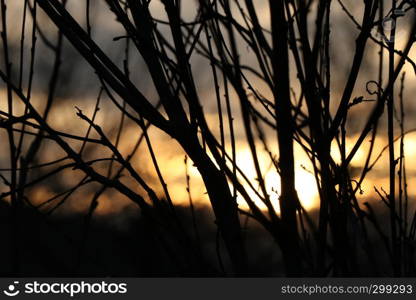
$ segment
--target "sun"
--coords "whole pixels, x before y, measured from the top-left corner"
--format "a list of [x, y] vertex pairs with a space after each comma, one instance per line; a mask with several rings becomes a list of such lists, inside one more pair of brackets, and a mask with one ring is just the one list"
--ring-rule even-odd
[[[301, 203], [304, 208], [308, 210], [312, 209], [318, 206], [318, 191], [314, 175], [303, 168], [300, 165], [295, 167], [295, 186]], [[251, 153], [248, 148], [240, 148], [237, 154], [237, 164], [243, 173], [254, 186], [259, 194], [261, 194], [260, 188], [258, 187], [257, 174], [256, 174]], [[280, 176], [274, 168], [266, 172], [264, 178], [266, 190], [275, 209], [279, 214], [279, 200], [281, 189], [281, 181]], [[261, 209], [266, 210], [266, 207], [257, 194], [248, 184], [241, 181], [245, 187], [252, 201]], [[270, 159], [268, 155], [260, 152], [258, 154], [260, 167], [264, 170], [267, 163], [269, 163]], [[243, 208], [248, 208], [248, 206], [240, 195], [238, 199], [239, 206]]]

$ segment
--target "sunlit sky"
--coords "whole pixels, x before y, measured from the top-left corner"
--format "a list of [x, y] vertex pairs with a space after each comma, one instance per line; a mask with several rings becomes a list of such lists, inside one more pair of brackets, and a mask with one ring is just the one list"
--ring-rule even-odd
[[[154, 128], [149, 131], [162, 173], [175, 204], [188, 204], [188, 195], [186, 188], [184, 153], [175, 141]], [[343, 88], [343, 80], [350, 64], [355, 34], [354, 27], [338, 7], [334, 3], [334, 24], [332, 30], [336, 39], [333, 43], [333, 59], [338, 63], [333, 74], [335, 87], [332, 96], [337, 104], [337, 92]], [[73, 97], [69, 94], [53, 108], [48, 122], [56, 129], [81, 135], [86, 131], [87, 125], [76, 116], [75, 106], [80, 107], [87, 114], [91, 114], [95, 97], [90, 95]], [[312, 168], [306, 155], [299, 145], [295, 145], [296, 187], [301, 202], [306, 209], [313, 209], [319, 205], [316, 183]], [[380, 200], [374, 191], [374, 187], [388, 187], [387, 168], [387, 152], [385, 152], [371, 173], [367, 175], [362, 185], [363, 194], [357, 196], [364, 201], [371, 199], [375, 201]], [[238, 105], [235, 104], [237, 157], [237, 164], [256, 188], [256, 174], [250, 152], [244, 137], [244, 130], [239, 125]], [[280, 179], [267, 154], [259, 143], [258, 148], [260, 166], [263, 171], [267, 190], [277, 210], [280, 190]], [[142, 146], [141, 150], [133, 159], [133, 164], [140, 173], [144, 173], [154, 189], [162, 196], [162, 189], [157, 179], [146, 147]], [[113, 23], [107, 21], [113, 18], [107, 13], [95, 15], [95, 35], [103, 45], [119, 34], [121, 29]], [[412, 183], [416, 178], [416, 167], [413, 163], [416, 158], [416, 132], [405, 136], [405, 148], [410, 196], [414, 197], [416, 193], [415, 187]], [[197, 80], [207, 108], [207, 119], [214, 134], [218, 134], [218, 116], [212, 112], [209, 103], [213, 103], [208, 85], [211, 79], [207, 79], [207, 72], [201, 72]], [[190, 177], [192, 199], [197, 203], [207, 203], [206, 191], [197, 170], [189, 160], [188, 169]], [[96, 122], [111, 132], [111, 127], [116, 125], [120, 116], [107, 101], [102, 104], [102, 108]], [[120, 147], [121, 152], [126, 155], [131, 151], [139, 132], [136, 126], [129, 124], [123, 132]], [[129, 203], [119, 195], [119, 204], [114, 203], [113, 193], [102, 195], [97, 212], [101, 213], [123, 207]], [[408, 107], [413, 109], [412, 99], [415, 91], [415, 75], [410, 65], [406, 65], [406, 96]], [[43, 184], [31, 190], [33, 201], [37, 203], [54, 195], [54, 187]], [[371, 78], [374, 69], [376, 48], [369, 48], [361, 80]], [[366, 158], [369, 141], [369, 137], [350, 164], [360, 172]], [[43, 148], [42, 161], [51, 161], [65, 155], [57, 147]], [[81, 201], [74, 200], [68, 207], [75, 210], [83, 208], [82, 199], [92, 194], [92, 189], [82, 189], [74, 197]], [[81, 177], [80, 173], [63, 172], [61, 178], [65, 186], [75, 184]], [[373, 160], [387, 144], [387, 136], [382, 133], [376, 138]], [[365, 119], [369, 111], [366, 107], [354, 108], [353, 114], [356, 118], [352, 121], [358, 124]], [[257, 3], [262, 16], [261, 20], [266, 29], [269, 25], [268, 10], [264, 0]], [[46, 96], [39, 91], [32, 99], [40, 108]], [[157, 16], [163, 19], [164, 15], [159, 1], [152, 1], [153, 9], [158, 12]], [[407, 38], [405, 30], [399, 31], [397, 43], [399, 48]], [[7, 150], [2, 148], [0, 154], [1, 166], [7, 166]], [[254, 192], [246, 184], [250, 196], [260, 207], [265, 208]], [[357, 137], [354, 133], [348, 137], [347, 152], [351, 149]], [[278, 155], [274, 136], [270, 136], [269, 141], [273, 154]], [[133, 70], [133, 77], [141, 79], [148, 75], [141, 70]], [[359, 85], [353, 95], [361, 95], [365, 89], [365, 85]], [[192, 19], [192, 4], [185, 11], [186, 18]], [[87, 66], [75, 71], [75, 85], [83, 79], [76, 77], [77, 72], [82, 73]], [[335, 144], [332, 153], [335, 160], [340, 157]], [[409, 128], [416, 123], [410, 114], [408, 118]], [[0, 101], [0, 109], [7, 110], [5, 101]], [[140, 191], [128, 178], [123, 178], [127, 183]], [[53, 26], [44, 21], [46, 29], [53, 31]], [[0, 99], [5, 99], [5, 90], [0, 90]], [[247, 208], [243, 200], [239, 198], [240, 207]], [[104, 35], [99, 29], [101, 23], [106, 30]], [[138, 80], [138, 86], [143, 88], [147, 85]], [[4, 129], [0, 134], [0, 138], [4, 141], [5, 135]], [[93, 150], [92, 153], [103, 155], [103, 152]], [[270, 95], [269, 91], [263, 90], [263, 95]], [[395, 145], [397, 154], [399, 148], [398, 141]], [[77, 5], [73, 1], [69, 1], [71, 5]], [[78, 17], [82, 18], [83, 14], [79, 13]], [[122, 57], [116, 54], [115, 59]], [[152, 96], [152, 92], [144, 92]], [[258, 89], [263, 89], [259, 83]], [[75, 6], [71, 10], [76, 12]], [[296, 74], [292, 72], [294, 79]], [[82, 95], [82, 91], [76, 94]], [[17, 34], [14, 38], [18, 40]]]

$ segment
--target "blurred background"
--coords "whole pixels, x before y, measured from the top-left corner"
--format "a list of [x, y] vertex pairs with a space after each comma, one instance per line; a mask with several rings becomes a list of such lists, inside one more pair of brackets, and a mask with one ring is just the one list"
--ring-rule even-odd
[[[142, 218], [138, 206], [114, 189], [104, 189], [99, 195], [86, 231], [85, 226], [92, 199], [102, 187], [95, 182], [85, 183], [85, 173], [73, 167], [63, 168], [58, 172], [52, 171], [70, 162], [65, 152], [52, 140], [44, 138], [33, 160], [24, 194], [36, 210], [26, 208], [23, 214], [26, 223], [22, 251], [22, 272], [27, 276], [109, 275], [116, 276], [202, 276], [199, 272], [183, 270], [183, 262], [172, 260], [164, 244], [174, 244], [165, 232], [160, 239], [150, 224]], [[55, 51], [50, 45], [57, 45], [59, 38], [57, 28], [38, 6], [36, 18], [38, 26], [30, 101], [39, 112], [46, 110], [52, 80], [56, 80], [56, 88], [46, 121], [54, 130], [78, 137], [101, 138], [77, 113], [77, 108], [99, 125], [125, 158], [131, 155], [131, 164], [161, 199], [166, 196], [157, 174], [148, 148], [144, 142], [137, 146], [142, 131], [136, 123], [125, 117], [102, 90], [100, 81], [95, 72], [66, 39], [62, 38], [62, 51], [58, 73], [54, 75]], [[177, 142], [159, 129], [151, 126], [148, 132], [157, 161], [173, 202], [189, 234], [198, 237], [204, 258], [204, 276], [222, 276], [230, 264], [214, 224], [215, 218], [210, 208], [206, 189], [197, 169]], [[125, 37], [126, 33], [104, 1], [90, 0], [91, 37], [119, 68], [123, 70], [127, 52], [131, 82], [155, 105], [159, 102], [157, 92], [142, 58], [133, 45]], [[360, 22], [363, 14], [363, 1], [345, 0], [342, 7], [340, 1], [332, 1], [330, 53], [331, 71], [331, 112], [335, 113], [350, 70], [359, 31], [348, 13]], [[27, 91], [31, 59], [33, 18], [29, 9], [24, 9], [25, 1], [4, 0], [7, 6], [8, 46], [14, 82], [19, 82], [19, 66], [22, 66], [21, 88]], [[368, 93], [377, 89], [370, 81], [378, 81], [379, 56], [380, 46], [370, 39], [352, 98], [368, 99], [350, 108], [347, 123], [347, 152], [353, 147], [375, 104], [376, 95]], [[243, 232], [250, 258], [250, 276], [283, 276], [283, 270], [279, 248], [263, 227], [249, 218], [241, 217]], [[380, 156], [373, 168], [364, 179], [357, 194], [360, 205], [370, 201], [379, 211], [381, 218], [388, 212], [376, 191], [388, 190], [389, 184], [386, 117], [382, 115], [371, 161]], [[404, 129], [407, 133], [404, 140], [408, 189], [410, 208], [414, 207], [416, 168], [413, 162], [416, 158], [416, 127], [414, 95], [416, 91], [414, 66], [407, 62], [404, 67], [403, 98], [405, 117]], [[207, 122], [214, 135], [220, 136], [218, 111], [210, 62], [197, 52], [189, 59]], [[231, 90], [230, 97], [235, 128], [236, 163], [252, 186], [245, 185], [251, 199], [262, 209], [266, 208], [256, 194], [259, 189], [256, 179], [257, 175], [246, 138], [237, 96]], [[320, 205], [317, 184], [310, 159], [300, 145], [295, 142], [295, 168], [297, 192], [303, 207], [315, 217]], [[3, 179], [0, 183], [0, 232], [6, 242], [12, 239], [9, 186], [11, 166], [7, 132], [3, 127], [0, 131], [0, 172]], [[277, 143], [270, 142], [268, 150], [258, 139], [256, 146], [266, 187], [275, 208], [279, 213], [280, 178], [270, 157], [279, 157]], [[67, 137], [66, 141], [87, 160], [111, 158], [112, 152], [101, 145]], [[396, 49], [402, 49], [407, 41], [414, 13], [410, 12], [396, 21]], [[358, 181], [367, 157], [371, 136], [369, 135], [350, 164], [351, 179]], [[85, 1], [68, 0], [66, 6], [72, 16], [87, 30]], [[0, 275], [10, 274], [12, 268], [10, 258], [13, 251], [5, 242], [0, 250]], [[267, 0], [257, 0], [255, 5], [261, 24], [266, 30], [270, 29], [270, 14]], [[248, 81], [263, 98], [272, 99], [272, 91], [254, 75], [248, 74]], [[190, 22], [196, 18], [198, 5], [196, 1], [187, 1], [181, 6], [183, 20]], [[239, 40], [240, 60], [258, 70], [257, 62], [252, 51]], [[150, 2], [150, 10], [155, 20], [166, 21], [167, 17], [162, 2], [154, 0]], [[26, 133], [21, 141], [23, 154], [27, 151], [35, 138], [36, 128], [25, 126]], [[118, 166], [116, 162], [103, 161], [93, 165], [100, 173], [115, 174]], [[125, 171], [119, 180], [139, 194], [145, 195], [145, 191]], [[0, 111], [9, 115], [6, 84], [0, 81]], [[292, 56], [290, 74], [293, 80], [292, 93], [299, 96], [300, 90]], [[13, 104], [13, 116], [25, 115], [25, 105], [15, 97]], [[157, 28], [170, 40], [169, 27], [158, 21]], [[341, 155], [334, 141], [332, 156], [339, 163]], [[275, 131], [266, 128], [263, 134], [271, 140], [275, 140]], [[240, 208], [249, 209], [244, 200], [239, 194], [237, 198]], [[232, 5], [238, 23], [243, 23], [234, 1]], [[225, 137], [225, 149], [232, 151], [229, 133]], [[308, 19], [312, 37], [315, 21], [312, 17]], [[61, 159], [57, 164], [32, 167]], [[1, 70], [5, 70], [4, 56], [0, 56]], [[399, 138], [395, 144], [396, 154], [400, 151]], [[312, 2], [311, 11], [316, 10], [318, 0]], [[416, 59], [416, 53], [414, 48], [408, 57]], [[15, 131], [15, 138], [18, 142], [22, 132]], [[385, 0], [385, 10], [387, 15], [390, 1]], [[186, 257], [174, 254], [177, 259], [186, 261]], [[373, 34], [375, 41], [380, 38], [375, 30]], [[384, 65], [388, 65], [388, 56], [384, 55]], [[395, 136], [401, 135], [397, 126]], [[385, 67], [384, 79], [389, 76]], [[399, 98], [399, 84], [395, 92]], [[120, 105], [124, 105], [122, 100], [117, 98]]]

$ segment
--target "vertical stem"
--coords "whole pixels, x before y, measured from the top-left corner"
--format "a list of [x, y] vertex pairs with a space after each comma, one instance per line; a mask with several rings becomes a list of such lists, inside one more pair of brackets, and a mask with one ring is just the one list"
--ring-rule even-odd
[[273, 77], [274, 83], [274, 95], [277, 131], [280, 158], [279, 160], [281, 175], [280, 173], [281, 185], [280, 207], [283, 231], [286, 239], [286, 246], [282, 249], [287, 276], [298, 276], [302, 275], [302, 264], [300, 258], [300, 249], [297, 225], [296, 211], [298, 200], [295, 188], [294, 156], [293, 147], [293, 142], [294, 126], [291, 114], [289, 67], [288, 40], [288, 26], [285, 14], [285, 5], [284, 0], [271, 0], [269, 3], [271, 12], [272, 32], [273, 45], [272, 54]]
[[387, 100], [388, 120], [389, 168], [389, 199], [390, 219], [391, 239], [394, 263], [393, 261], [394, 276], [400, 276], [400, 252], [397, 237], [396, 221], [395, 192], [395, 165], [394, 142], [394, 87], [393, 83], [394, 79], [394, 58], [395, 36], [396, 28], [395, 30], [396, 21], [396, 17], [394, 12], [396, 8], [396, 0], [392, 0], [392, 25], [390, 34], [389, 49], [389, 82], [391, 86]]
[[[11, 173], [10, 174], [11, 178], [10, 182], [11, 200], [13, 224], [12, 242], [13, 252], [12, 262], [13, 268], [13, 273], [18, 274], [19, 270], [19, 231], [20, 223], [18, 217], [19, 213], [18, 210], [19, 204], [16, 195], [16, 186], [17, 178], [16, 174], [17, 166], [16, 150], [12, 124], [7, 129], [9, 146], [10, 164]], [[2, 20], [1, 36], [3, 43], [3, 55], [7, 78], [12, 78], [12, 69], [9, 54], [7, 27], [7, 16], [6, 11], [7, 9], [5, 0], [0, 0], [1, 21]], [[8, 114], [13, 117], [13, 97], [11, 85], [7, 83], [7, 100]]]
[[404, 82], [405, 78], [405, 73], [403, 73], [401, 79], [401, 85], [399, 97], [400, 103], [400, 136], [401, 134], [400, 143], [400, 149], [398, 177], [399, 197], [399, 215], [401, 230], [399, 231], [400, 235], [400, 244], [403, 248], [399, 249], [401, 250], [402, 259], [400, 262], [403, 267], [403, 271], [406, 275], [407, 265], [407, 260], [406, 262], [407, 254], [407, 247], [405, 243], [406, 239], [407, 229], [407, 215], [406, 200], [403, 204], [404, 190], [407, 188], [405, 184], [405, 170], [404, 163], [405, 165], [404, 142], [404, 121], [405, 117], [403, 103]]

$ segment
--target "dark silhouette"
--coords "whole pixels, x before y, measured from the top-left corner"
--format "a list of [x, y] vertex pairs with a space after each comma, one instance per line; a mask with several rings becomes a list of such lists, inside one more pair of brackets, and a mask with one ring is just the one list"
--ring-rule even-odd
[[[1, 119], [2, 139], [7, 146], [8, 158], [2, 158], [1, 178], [4, 184], [1, 197], [5, 223], [4, 237], [9, 247], [4, 255], [11, 258], [3, 275], [190, 276], [415, 276], [414, 253], [415, 218], [408, 192], [405, 158], [405, 64], [415, 66], [410, 54], [416, 37], [415, 2], [411, 0], [363, 0], [353, 14], [343, 0], [300, 1], [294, 0], [270, 0], [266, 7], [249, 0], [197, 0], [191, 4], [178, 0], [125, 0], [87, 1], [75, 4], [67, 0], [25, 0], [17, 9], [21, 22], [21, 33], [13, 32], [5, 0], [0, 0], [2, 35], [2, 59], [0, 75], [3, 82]], [[356, 37], [348, 73], [340, 88], [330, 82], [336, 69], [333, 58], [336, 39], [331, 33], [335, 4], [354, 25]], [[387, 133], [389, 165], [385, 176], [389, 178], [388, 192], [375, 188], [385, 207], [374, 209], [372, 203], [361, 199], [362, 184], [379, 159], [375, 154], [375, 140], [382, 133]], [[300, 164], [314, 177], [317, 190], [317, 209], [306, 209], [298, 197], [296, 171]], [[69, 58], [79, 55], [96, 75], [87, 81], [98, 90], [94, 102], [82, 99], [92, 91], [76, 92], [77, 65], [63, 67]], [[178, 144], [185, 158], [183, 170], [164, 171], [156, 136], [169, 136], [165, 151]], [[188, 164], [196, 168], [209, 200], [205, 214], [194, 207]], [[96, 36], [105, 35], [105, 29], [93, 23], [101, 15], [108, 17], [120, 35], [110, 37], [110, 43], [119, 49], [111, 54]], [[178, 172], [182, 172], [190, 204], [184, 207], [177, 204], [169, 182]], [[109, 210], [104, 217], [97, 212], [103, 198], [130, 200], [133, 205], [114, 215]], [[64, 101], [57, 95], [73, 98], [77, 120], [63, 126], [59, 122], [66, 115]], [[361, 128], [349, 129], [355, 107], [371, 112]], [[274, 203], [266, 176], [271, 170], [279, 175], [278, 203]], [[378, 71], [362, 81], [367, 52], [375, 48], [371, 58]], [[116, 215], [134, 224], [123, 232], [108, 225]], [[396, 43], [399, 20], [403, 20], [405, 43], [399, 50]], [[47, 67], [37, 63], [40, 50], [53, 54]], [[237, 157], [243, 143], [250, 153], [250, 162], [241, 162]], [[64, 235], [53, 231], [66, 229], [72, 249], [62, 246]], [[360, 149], [367, 154], [359, 167], [352, 163]], [[252, 164], [255, 176], [251, 178], [242, 170], [245, 163]], [[255, 247], [258, 240], [274, 240], [275, 246]], [[208, 83], [201, 84], [200, 69], [209, 76]], [[134, 160], [145, 155], [151, 167]], [[379, 221], [387, 209], [389, 226]], [[259, 258], [260, 253], [276, 253], [267, 260]], [[48, 87], [38, 88], [38, 79], [43, 77]], [[296, 161], [296, 154], [303, 151], [306, 161]], [[123, 140], [136, 141], [126, 151]], [[70, 216], [70, 202], [79, 211]], [[61, 156], [48, 158], [48, 149]], [[261, 12], [267, 9], [267, 23]], [[41, 94], [42, 101], [36, 102], [36, 94]], [[400, 142], [398, 154], [393, 145]], [[102, 109], [107, 112], [102, 121]], [[393, 25], [386, 29], [387, 20]]]

